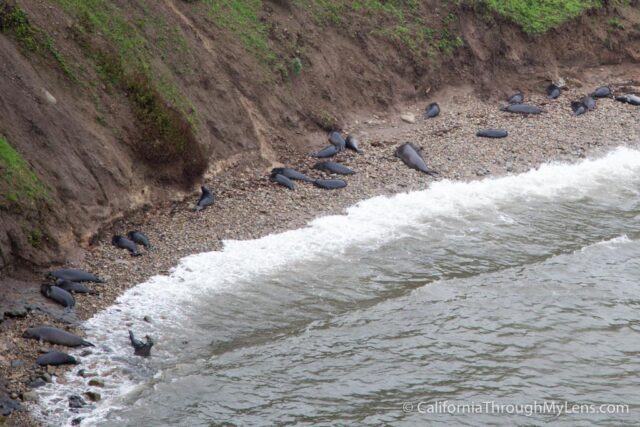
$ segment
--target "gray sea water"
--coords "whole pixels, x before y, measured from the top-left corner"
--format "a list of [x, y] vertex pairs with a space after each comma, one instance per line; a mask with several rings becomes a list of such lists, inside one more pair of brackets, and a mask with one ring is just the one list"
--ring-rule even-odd
[[[68, 412], [66, 396], [87, 390], [86, 380], [70, 374], [66, 385], [51, 385], [41, 391], [43, 419], [55, 425], [81, 416], [83, 425], [117, 426], [318, 425], [586, 425], [638, 425], [640, 413], [640, 151], [620, 149], [604, 157], [571, 165], [551, 164], [525, 174], [470, 183], [438, 182], [425, 191], [369, 200], [354, 206], [344, 215], [318, 219], [305, 228], [249, 242], [227, 242], [224, 251], [187, 257], [170, 276], [158, 277], [127, 292], [116, 305], [86, 323], [90, 338], [104, 343], [78, 367], [100, 372], [106, 383], [102, 401], [77, 413]], [[127, 342], [126, 327], [153, 335], [158, 342], [150, 359], [135, 358]], [[155, 321], [150, 325], [140, 319], [149, 313]]]

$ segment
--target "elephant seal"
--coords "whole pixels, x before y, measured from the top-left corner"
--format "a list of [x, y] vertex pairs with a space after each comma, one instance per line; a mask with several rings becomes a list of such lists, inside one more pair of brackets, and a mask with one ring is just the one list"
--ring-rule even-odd
[[141, 254], [138, 250], [136, 244], [132, 241], [120, 235], [114, 235], [112, 238], [112, 244], [119, 248], [128, 250], [132, 256], [141, 256]]
[[518, 114], [539, 114], [543, 111], [540, 108], [532, 105], [522, 104], [513, 104], [500, 108], [501, 111]]
[[503, 138], [508, 136], [508, 132], [506, 130], [502, 129], [485, 129], [487, 130], [482, 130], [478, 131], [476, 135], [479, 137], [492, 138]]
[[424, 116], [426, 119], [431, 118], [437, 117], [440, 113], [440, 109], [439, 104], [435, 102], [428, 105], [425, 110]]
[[573, 111], [575, 116], [583, 115], [586, 111], [587, 113], [587, 108], [582, 102], [578, 101], [574, 101], [571, 103], [571, 107]]
[[324, 189], [338, 189], [343, 188], [347, 186], [347, 182], [343, 180], [337, 179], [330, 180], [316, 179], [313, 183], [315, 186]]
[[319, 170], [323, 170], [331, 173], [345, 175], [351, 175], [357, 173], [349, 168], [339, 163], [328, 161], [315, 164], [312, 168]]
[[590, 96], [586, 96], [581, 99], [582, 104], [586, 107], [588, 111], [590, 111], [594, 110], [596, 106], [596, 102], [594, 98]]
[[295, 186], [293, 182], [287, 177], [281, 174], [276, 174], [271, 176], [271, 180], [291, 190], [295, 190]]
[[548, 99], [556, 99], [560, 96], [561, 92], [561, 89], [556, 85], [552, 83], [551, 84], [547, 86], [546, 90]]
[[507, 102], [510, 104], [520, 104], [524, 102], [524, 95], [520, 92], [518, 92], [508, 98]]
[[132, 241], [138, 244], [143, 246], [146, 250], [150, 250], [152, 247], [148, 238], [148, 237], [141, 232], [136, 230], [132, 230], [127, 233], [127, 237]]
[[71, 308], [75, 306], [76, 302], [73, 296], [67, 291], [57, 286], [49, 284], [42, 284], [41, 287], [41, 293], [46, 297], [56, 302], [64, 307]]
[[86, 282], [105, 283], [104, 279], [101, 279], [90, 273], [77, 269], [60, 269], [48, 273], [48, 276], [58, 279], [68, 280], [76, 282]]
[[21, 335], [25, 338], [35, 339], [43, 341], [70, 347], [87, 346], [94, 346], [93, 344], [72, 333], [50, 326], [39, 326], [35, 327], [29, 328]]
[[640, 104], [640, 97], [639, 97], [635, 95], [624, 95], [622, 96], [617, 96], [616, 95], [615, 100], [623, 103], [627, 103], [635, 106], [639, 106]]
[[201, 196], [198, 201], [194, 210], [197, 211], [201, 211], [214, 203], [214, 196], [208, 188], [204, 186], [201, 186]]
[[359, 143], [356, 137], [352, 136], [353, 135], [348, 135], [345, 141], [347, 150], [348, 149], [350, 149], [357, 152], [357, 153], [361, 153], [362, 152], [359, 147]]
[[343, 138], [340, 133], [336, 131], [332, 131], [329, 135], [328, 137], [330, 142], [337, 148], [339, 152], [344, 150], [346, 146], [346, 142]]
[[302, 173], [290, 168], [273, 168], [271, 172], [271, 176], [275, 178], [275, 175], [282, 175], [292, 180], [296, 180], [308, 182], [312, 182], [314, 180]]
[[337, 154], [339, 151], [337, 147], [333, 145], [329, 145], [331, 146], [326, 147], [313, 155], [313, 157], [320, 158], [324, 158], [331, 157]]
[[50, 365], [54, 366], [72, 364], [79, 364], [78, 360], [72, 356], [66, 353], [58, 351], [50, 351], [37, 358], [36, 363], [41, 366], [46, 366]]
[[612, 93], [610, 88], [607, 86], [601, 86], [596, 89], [591, 95], [592, 97], [597, 98], [603, 98], [611, 96]]
[[146, 335], [146, 343], [136, 338], [131, 330], [129, 330], [129, 336], [131, 344], [134, 349], [134, 355], [145, 357], [150, 356], [151, 349], [154, 344], [153, 340], [150, 336]]
[[426, 163], [420, 153], [421, 150], [412, 143], [406, 143], [397, 148], [395, 155], [401, 159], [405, 164], [411, 168], [415, 169], [429, 175], [434, 176], [439, 173], [427, 167]]
[[54, 282], [56, 286], [68, 292], [79, 293], [94, 294], [99, 293], [93, 290], [92, 290], [80, 283], [75, 282], [63, 279], [58, 279]]

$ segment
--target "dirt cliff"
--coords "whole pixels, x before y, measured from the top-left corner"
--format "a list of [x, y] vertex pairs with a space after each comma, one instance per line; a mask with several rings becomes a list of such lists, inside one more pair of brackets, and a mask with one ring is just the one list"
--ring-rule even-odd
[[541, 88], [546, 81], [564, 79], [570, 86], [583, 67], [617, 63], [637, 63], [640, 58], [640, 13], [638, 2], [607, 2], [541, 34], [533, 34], [481, 2], [429, 0], [421, 2], [326, 2], [318, 0], [227, 0], [223, 1], [143, 0], [0, 0], [0, 270], [4, 274], [68, 261], [80, 257], [100, 229], [129, 212], [187, 196], [207, 177], [237, 167], [267, 168], [287, 152], [306, 152], [322, 143], [320, 131], [339, 126], [345, 118], [393, 108], [404, 101], [428, 100], [429, 93], [442, 85], [465, 81], [474, 85], [479, 96], [498, 98], [515, 89]]

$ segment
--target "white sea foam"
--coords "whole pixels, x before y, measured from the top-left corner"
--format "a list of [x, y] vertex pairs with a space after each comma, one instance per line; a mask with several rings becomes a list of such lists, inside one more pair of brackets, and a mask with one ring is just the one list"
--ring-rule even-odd
[[[113, 306], [97, 314], [85, 323], [88, 339], [104, 343], [110, 348], [108, 352], [99, 348], [90, 356], [83, 358], [83, 362], [97, 364], [99, 369], [127, 368], [131, 363], [131, 349], [126, 342], [126, 323], [134, 328], [148, 330], [153, 327], [155, 336], [161, 341], [163, 330], [188, 326], [189, 302], [198, 300], [199, 296], [232, 289], [239, 283], [257, 275], [275, 272], [292, 264], [319, 257], [338, 256], [350, 247], [364, 245], [374, 247], [404, 236], [433, 219], [453, 216], [462, 217], [479, 209], [494, 209], [502, 203], [528, 203], [543, 199], [574, 200], [596, 193], [605, 194], [611, 186], [627, 186], [631, 192], [640, 180], [640, 151], [626, 148], [620, 148], [604, 157], [575, 164], [548, 164], [524, 174], [464, 183], [445, 180], [434, 183], [427, 190], [365, 200], [349, 208], [344, 215], [327, 216], [311, 221], [306, 227], [249, 241], [224, 241], [224, 251], [195, 254], [182, 259], [168, 276], [156, 276], [124, 293]], [[66, 405], [66, 397], [56, 404], [55, 399], [75, 392], [80, 394], [84, 388], [83, 382], [70, 373], [67, 386], [50, 385], [42, 389], [42, 407], [48, 407], [50, 414], [47, 421], [58, 423], [70, 415], [60, 413]], [[135, 381], [116, 373], [118, 387], [103, 390], [103, 400], [90, 415], [89, 423], [98, 419], [112, 406], [118, 405], [117, 397], [133, 390]], [[151, 315], [154, 321], [152, 326], [140, 321], [144, 315]], [[496, 220], [508, 220], [497, 213]]]

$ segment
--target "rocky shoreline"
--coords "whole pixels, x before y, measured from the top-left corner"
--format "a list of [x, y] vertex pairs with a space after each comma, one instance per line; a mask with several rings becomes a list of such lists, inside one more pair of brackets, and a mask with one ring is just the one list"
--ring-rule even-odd
[[[81, 321], [110, 305], [127, 289], [155, 275], [166, 274], [182, 257], [195, 253], [222, 249], [224, 239], [251, 239], [303, 226], [315, 217], [342, 213], [346, 207], [370, 197], [427, 188], [435, 179], [408, 168], [393, 154], [397, 146], [405, 142], [412, 142], [422, 148], [427, 164], [441, 173], [439, 178], [464, 181], [527, 171], [551, 160], [576, 161], [586, 156], [599, 155], [617, 146], [637, 146], [640, 142], [640, 108], [606, 99], [599, 100], [596, 109], [579, 117], [573, 116], [569, 104], [596, 87], [566, 90], [558, 100], [547, 100], [543, 91], [527, 96], [526, 102], [542, 107], [544, 114], [523, 116], [499, 111], [500, 102], [482, 102], [465, 89], [433, 96], [440, 104], [443, 112], [436, 119], [422, 120], [421, 114], [426, 104], [413, 105], [396, 112], [355, 121], [349, 125], [348, 132], [358, 135], [363, 153], [343, 152], [332, 158], [356, 171], [356, 175], [346, 177], [348, 188], [332, 191], [322, 190], [310, 184], [296, 182], [296, 191], [291, 191], [269, 181], [267, 168], [228, 171], [205, 182], [216, 194], [215, 204], [199, 214], [192, 210], [198, 195], [185, 202], [165, 205], [146, 212], [137, 212], [113, 226], [110, 232], [121, 235], [132, 229], [144, 231], [155, 249], [135, 258], [111, 245], [110, 235], [103, 236], [81, 263], [65, 266], [85, 269], [107, 280], [103, 285], [90, 284], [100, 295], [76, 295], [75, 317], [65, 316], [61, 310], [46, 302], [38, 292], [40, 282], [34, 283], [34, 292], [3, 303], [8, 316], [0, 326], [0, 378], [5, 378], [6, 395], [0, 394], [0, 410], [3, 402], [34, 402], [39, 398], [33, 389], [47, 381], [64, 382], [65, 368], [37, 368], [32, 365], [40, 352], [56, 347], [21, 338], [22, 332], [28, 327], [40, 324], [51, 324], [81, 334]], [[283, 164], [318, 178], [330, 176], [311, 167], [318, 161], [307, 154], [328, 144], [320, 137], [317, 147], [309, 147], [309, 153], [282, 153], [280, 159]], [[25, 411], [17, 411], [3, 421], [8, 425], [40, 425]], [[476, 131], [486, 128], [504, 128], [510, 132], [507, 138], [494, 140], [475, 137]], [[612, 87], [625, 92], [634, 87], [632, 81], [611, 81]], [[87, 392], [100, 393], [100, 383], [87, 378]], [[417, 117], [414, 123], [406, 118]]]

